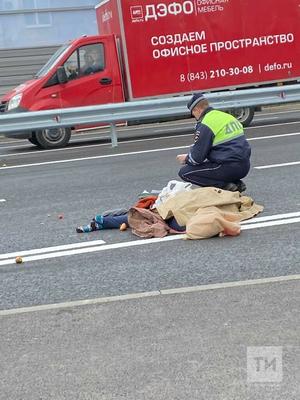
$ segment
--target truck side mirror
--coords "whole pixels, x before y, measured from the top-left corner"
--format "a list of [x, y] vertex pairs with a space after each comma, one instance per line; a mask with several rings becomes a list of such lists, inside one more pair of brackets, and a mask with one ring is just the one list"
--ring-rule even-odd
[[63, 66], [59, 66], [61, 67], [58, 67], [57, 72], [57, 77], [59, 84], [63, 84], [67, 82], [68, 82], [68, 78], [66, 74], [65, 70]]

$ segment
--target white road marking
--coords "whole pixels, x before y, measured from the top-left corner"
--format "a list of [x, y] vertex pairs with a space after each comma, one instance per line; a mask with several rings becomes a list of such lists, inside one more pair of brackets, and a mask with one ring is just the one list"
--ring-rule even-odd
[[[88, 135], [92, 137], [104, 134], [109, 134], [110, 131], [106, 128], [102, 128], [96, 127], [97, 128], [80, 129], [72, 134], [72, 138], [80, 137], [80, 136], [84, 137]], [[152, 124], [148, 124], [141, 126], [137, 126], [123, 127], [119, 132], [125, 133], [130, 132], [136, 130], [144, 130], [145, 127], [150, 129], [152, 128], [156, 128], [159, 123], [154, 123]], [[192, 120], [184, 119], [186, 120], [181, 120], [169, 121], [166, 126], [174, 126], [183, 125], [190, 126], [188, 125], [194, 126], [196, 121]], [[278, 122], [277, 124], [272, 124], [256, 126], [250, 126], [245, 128], [246, 130], [259, 129], [264, 129], [269, 127], [278, 126]], [[13, 139], [6, 141], [0, 141], [0, 145], [3, 144], [16, 144], [22, 141], [27, 143], [27, 139]], [[282, 126], [299, 124], [300, 121], [294, 121], [290, 122], [284, 122], [280, 124]], [[287, 112], [295, 113], [300, 111], [300, 110], [295, 110], [291, 111], [283, 112], [278, 112], [278, 114], [283, 113], [289, 113]], [[266, 115], [266, 116], [274, 114], [270, 113], [261, 114], [260, 112], [259, 116]], [[256, 117], [253, 121], [257, 121]], [[98, 132], [92, 132], [96, 130]]]
[[[11, 149], [18, 148], [16, 149], [24, 148], [28, 148], [30, 145], [28, 144], [20, 144], [16, 146], [13, 142], [13, 145], [11, 146], [0, 146], [0, 148], [1, 150], [6, 149]], [[1, 143], [0, 141], [0, 145], [3, 144], [9, 144], [7, 143]], [[1, 155], [0, 156], [8, 156], [5, 154]], [[31, 145], [32, 149], [33, 147], [34, 149], [34, 145]], [[28, 153], [29, 154], [29, 153], [28, 151], [27, 153], [25, 153], [26, 155]], [[15, 154], [17, 154], [16, 152]], [[25, 154], [23, 153], [21, 153], [23, 154]]]
[[288, 137], [292, 136], [296, 136], [300, 135], [300, 132], [293, 132], [295, 133], [279, 134], [277, 135], [261, 136], [253, 138], [247, 138], [248, 141], [263, 140], [275, 138]]
[[267, 169], [274, 168], [290, 166], [299, 165], [300, 163], [300, 161], [295, 161], [297, 162], [291, 162], [279, 164], [275, 164], [262, 166], [257, 166], [253, 168], [260, 170], [263, 169]]
[[[26, 164], [11, 166], [0, 167], [0, 169], [10, 169], [31, 167], [47, 165], [83, 161], [108, 158], [126, 156], [136, 155], [150, 153], [178, 150], [189, 148], [191, 146], [181, 146], [171, 147], [159, 149], [154, 149], [144, 150], [132, 152], [127, 152], [115, 154], [111, 154], [85, 157], [62, 160], [60, 160], [43, 162]], [[274, 138], [291, 136], [300, 135], [300, 132], [293, 133], [278, 135], [274, 135], [255, 138], [249, 138], [248, 141], [273, 139]], [[49, 150], [52, 151], [62, 151], [66, 149], [58, 149], [56, 150]], [[12, 156], [16, 155], [20, 156], [20, 154], [12, 154], [8, 156]], [[90, 147], [102, 146], [100, 145], [92, 145]], [[32, 155], [37, 154], [38, 153], [31, 153], [27, 153]], [[8, 155], [2, 155], [4, 158]], [[260, 169], [263, 167], [254, 167]], [[147, 140], [154, 140], [152, 139], [144, 139]], [[157, 140], [163, 138], [156, 138]], [[47, 151], [48, 150], [44, 150], [43, 153]], [[26, 153], [22, 153], [22, 155], [26, 154]], [[108, 143], [104, 145], [109, 145]]]
[[[43, 154], [51, 152], [51, 153], [64, 151], [65, 152], [84, 148], [85, 149], [93, 148], [98, 147], [106, 147], [111, 146], [111, 143], [103, 143], [99, 144], [80, 146], [76, 146], [54, 149], [46, 150], [41, 150], [22, 152], [23, 153], [0, 154], [0, 157], [6, 158], [9, 157], [13, 157], [22, 155], [30, 155], [32, 156], [37, 155], [41, 155], [41, 151]], [[150, 138], [138, 139], [134, 139], [122, 141], [122, 144], [128, 144], [144, 142], [149, 141], [153, 141], [185, 137], [189, 137], [193, 134], [191, 133], [187, 134], [179, 135], [170, 135], [158, 137]], [[247, 138], [248, 141], [262, 140], [300, 135], [300, 132], [294, 132], [296, 133], [279, 134], [277, 135], [263, 136], [252, 138]], [[1, 147], [0, 145], [0, 150], [5, 149], [10, 149], [24, 147], [28, 147], [28, 145], [22, 145], [18, 146], [13, 146]], [[165, 129], [162, 133], [172, 132], [175, 129]], [[78, 140], [70, 143], [79, 142], [83, 140]], [[187, 148], [191, 146], [184, 146], [180, 148]], [[250, 127], [249, 129], [254, 129], [258, 127]], [[107, 137], [101, 137], [102, 140]], [[155, 132], [160, 132], [159, 130]], [[88, 138], [85, 139], [88, 140]]]
[[254, 223], [261, 222], [276, 220], [284, 219], [289, 218], [298, 217], [300, 216], [300, 212], [292, 212], [290, 213], [278, 214], [269, 216], [257, 217], [247, 220], [241, 222], [242, 225], [246, 224], [250, 224]]
[[[281, 114], [294, 113], [296, 113], [300, 111], [299, 109], [292, 109], [294, 110], [280, 111], [274, 111], [269, 113], [267, 112], [260, 112], [256, 115], [261, 116], [265, 116]], [[256, 118], [255, 119], [256, 121]]]
[[[91, 140], [100, 139], [107, 139], [111, 137], [107, 131], [94, 133], [84, 132], [79, 134], [77, 133], [73, 134], [70, 144]], [[0, 149], [10, 149], [24, 147], [28, 148], [31, 144], [26, 144], [16, 145], [20, 140], [16, 140], [11, 142], [0, 142]], [[134, 139], [126, 140], [122, 141], [122, 144], [133, 143], [154, 140], [160, 140], [168, 138], [178, 138], [178, 134], [176, 135], [159, 137], [157, 138], [150, 138]], [[43, 150], [42, 149], [43, 153], [49, 152], [64, 151], [68, 151], [76, 149], [82, 149], [82, 146], [73, 146], [71, 147], [59, 148], [57, 149]], [[131, 127], [118, 132], [120, 134], [130, 133], [130, 131], [135, 130], [142, 130], [146, 127]], [[88, 145], [84, 146], [84, 149], [94, 147], [111, 146], [111, 142], [105, 143], [92, 145]], [[0, 154], [0, 157], [15, 156], [19, 156], [21, 153], [16, 153], [12, 154]], [[32, 152], [23, 152], [22, 155], [32, 154], [30, 155], [40, 154], [40, 150], [35, 153], [31, 151]], [[185, 125], [189, 128], [189, 123], [186, 122], [176, 123], [176, 127], [179, 125]], [[2, 147], [1, 144], [15, 144], [12, 146], [8, 146]], [[161, 130], [154, 132], [162, 132], [162, 133], [170, 131], [165, 129], [166, 130], [161, 131]], [[179, 135], [183, 137], [192, 135], [190, 134]], [[191, 128], [196, 124], [191, 122]], [[151, 125], [147, 125], [147, 128], [151, 128]], [[174, 128], [169, 130], [174, 132]], [[157, 123], [153, 126], [156, 127]], [[81, 133], [81, 130], [77, 131]]]
[[272, 284], [296, 281], [300, 279], [300, 275], [289, 275], [285, 276], [281, 276], [265, 278], [220, 283], [177, 288], [159, 290], [148, 292], [133, 293], [129, 294], [81, 300], [58, 303], [33, 306], [4, 310], [0, 310], [0, 316], [6, 316], [37, 312], [63, 309], [91, 305], [97, 305], [132, 300], [137, 300], [145, 298], [165, 296], [180, 294], [184, 294], [202, 292], [208, 291], [229, 289], [267, 284]]
[[[72, 134], [72, 138], [80, 137], [81, 136], [86, 137], [88, 134], [92, 137], [104, 134], [108, 134], [109, 132], [108, 128], [104, 127], [103, 128], [99, 127], [93, 128], [87, 128], [79, 129]], [[300, 109], [291, 110], [274, 112], [266, 113], [268, 112], [260, 112], [256, 114], [258, 117], [265, 116], [267, 117], [271, 115], [285, 114], [292, 113], [296, 113], [300, 111]], [[181, 120], [169, 121], [167, 126], [190, 125], [188, 124], [195, 125], [194, 121], [190, 121], [186, 120]], [[141, 126], [137, 126], [123, 127], [123, 132], [129, 132], [133, 130], [141, 130], [145, 129], [145, 125]], [[27, 139], [12, 139], [7, 141], [0, 141], [0, 145], [3, 144], [17, 144], [22, 140], [23, 142], [27, 142]], [[269, 126], [275, 126], [273, 125], [253, 126], [248, 127], [245, 129], [250, 129], [265, 128]], [[295, 121], [291, 122], [287, 122], [280, 124], [282, 125], [298, 124], [300, 121]], [[147, 124], [146, 127], [155, 128], [159, 123], [154, 123], [152, 124]], [[259, 118], [254, 117], [254, 121], [258, 121]], [[24, 145], [28, 147], [28, 144]], [[98, 132], [93, 132], [96, 130]]]
[[[98, 127], [92, 128], [79, 129], [71, 135], [75, 142], [78, 137], [79, 141], [86, 140], [97, 137], [106, 138], [110, 138], [109, 133], [111, 132], [106, 128], [102, 129]], [[178, 127], [178, 125], [183, 125], [187, 127], [191, 126], [192, 128], [196, 123], [193, 121], [183, 120], [185, 121], [169, 121], [167, 127], [174, 127], [172, 126]], [[15, 139], [10, 141], [0, 142], [0, 144], [18, 144], [22, 140], [22, 142], [26, 142], [26, 144], [17, 146], [9, 146], [6, 148], [21, 147], [28, 147], [29, 145], [26, 139]], [[127, 133], [133, 131], [144, 130], [146, 126], [131, 126], [129, 127], [122, 127], [123, 129], [117, 133]], [[155, 123], [153, 124], [147, 124], [146, 128], [155, 128], [160, 124]], [[65, 150], [70, 150], [67, 148], [63, 149], [54, 149], [48, 151]], [[281, 125], [287, 124], [296, 123], [295, 121], [290, 123], [284, 123]], [[137, 141], [150, 140], [148, 139], [139, 139]], [[259, 127], [247, 127], [247, 129], [257, 128]], [[263, 124], [262, 128], [266, 128], [267, 126]], [[160, 130], [154, 132], [162, 132]], [[106, 134], [108, 136], [102, 136]], [[188, 136], [187, 134], [182, 136]], [[7, 147], [1, 147], [2, 149]], [[97, 130], [97, 132], [93, 131]]]
[[[278, 123], [274, 124], [263, 125], [255, 126], [251, 126], [246, 128], [246, 130], [259, 129], [273, 127], [278, 127], [279, 125]], [[299, 124], [300, 122], [300, 121], [296, 121], [292, 122], [281, 123], [280, 122], [280, 126], [291, 125]]]
[[[104, 250], [108, 250], [138, 246], [146, 244], [158, 243], [168, 241], [177, 240], [183, 237], [185, 235], [177, 235], [175, 236], [169, 236], [162, 238], [142, 239], [133, 241], [116, 243], [84, 248], [65, 251], [61, 251], [52, 253], [48, 253], [39, 255], [35, 255], [26, 257], [23, 257], [23, 262], [35, 261], [39, 260], [48, 259], [66, 256], [86, 254], [100, 251]], [[14, 264], [16, 259], [8, 259], [6, 260], [0, 261], [0, 266]]]
[[[96, 147], [111, 146], [111, 143], [103, 143], [101, 144], [87, 145], [83, 147], [81, 146], [75, 146], [62, 148], [43, 150], [35, 149], [32, 151], [28, 151], [20, 153], [0, 154], [0, 157], [6, 158], [7, 157], [11, 157], [23, 155], [30, 155], [34, 156], [36, 155], [40, 156], [42, 154], [47, 153], [64, 152], [73, 150], [82, 149], [82, 148], [87, 149]], [[5, 149], [11, 149], [15, 148], [26, 147], [28, 148], [28, 145], [24, 145], [20, 146], [12, 146], [0, 147], [0, 150]]]
[[178, 288], [161, 290], [160, 293], [164, 295], [180, 294], [212, 290], [241, 287], [257, 285], [261, 284], [265, 284], [285, 282], [297, 280], [300, 280], [300, 273], [295, 275], [290, 275], [273, 277], [265, 278], [255, 279], [240, 281], [226, 282], [214, 284], [202, 285], [191, 287]]
[[85, 242], [62, 245], [55, 246], [43, 248], [35, 249], [21, 251], [8, 253], [4, 254], [0, 254], [0, 259], [7, 259], [12, 257], [21, 256], [26, 256], [45, 253], [50, 252], [55, 252], [63, 250], [68, 250], [72, 249], [89, 247], [107, 243], [103, 240], [95, 240], [93, 241], [89, 241]]
[[296, 218], [287, 218], [287, 219], [271, 221], [252, 224], [242, 226], [242, 230], [257, 229], [257, 228], [274, 226], [278, 226], [283, 225], [296, 223], [300, 222], [300, 217]]
[[[105, 143], [89, 145], [81, 146], [75, 146], [55, 149], [31, 151], [19, 153], [4, 154], [0, 154], [0, 157], [10, 157], [24, 155], [41, 155], [41, 151], [43, 154], [48, 152], [52, 153], [62, 151], [70, 151], [80, 149], [86, 149], [98, 147], [111, 147], [111, 142]], [[171, 135], [149, 138], [139, 139], [135, 139], [122, 141], [122, 144], [127, 144], [159, 140], [160, 140], [190, 136], [193, 134], [185, 134], [183, 135]], [[15, 147], [18, 148], [21, 146], [9, 146], [7, 147], [0, 147], [0, 149], [11, 149]], [[84, 139], [80, 139], [72, 142], [71, 144], [84, 141]], [[105, 137], [101, 137], [102, 140]]]
[[[261, 122], [267, 120], [265, 119], [267, 118], [255, 118], [256, 123], [257, 122]], [[269, 120], [275, 120], [280, 118], [278, 116], [274, 116], [272, 117], [268, 117], [267, 119]]]
[[3, 170], [19, 168], [31, 167], [56, 164], [67, 163], [79, 161], [93, 160], [98, 159], [112, 158], [113, 157], [128, 156], [142, 154], [158, 152], [164, 151], [177, 150], [185, 148], [190, 146], [181, 146], [177, 147], [173, 147], [160, 149], [145, 150], [141, 151], [129, 152], [114, 154], [95, 156], [86, 157], [78, 158], [63, 160], [52, 161], [37, 163], [25, 164], [21, 165], [11, 166], [1, 167], [0, 170], [3, 169]]
[[[111, 143], [109, 142], [110, 143], [105, 143], [89, 145], [81, 146], [75, 146], [55, 149], [31, 151], [19, 153], [4, 154], [0, 154], [0, 157], [11, 157], [23, 155], [38, 155], [40, 156], [42, 151], [42, 154], [51, 152], [52, 153], [62, 151], [70, 151], [80, 149], [87, 149], [99, 147], [111, 147]], [[170, 136], [170, 135], [159, 137], [141, 139], [122, 141], [122, 144], [127, 144], [143, 142], [150, 141], [161, 140], [166, 139], [183, 137], [187, 136], [191, 136], [191, 134], [187, 134], [189, 135], [174, 135]], [[4, 147], [9, 149], [14, 148], [12, 147]], [[4, 148], [0, 147], [1, 151]], [[19, 148], [19, 146], [15, 147]], [[79, 141], [83, 141], [83, 138], [82, 140]]]
[[0, 202], [6, 202], [6, 199], [0, 199]]
[[[185, 234], [180, 234], [172, 236], [167, 236], [163, 238], [142, 239], [125, 242], [122, 242], [110, 244], [103, 244], [99, 246], [95, 245], [91, 247], [82, 248], [70, 250], [47, 253], [43, 251], [39, 253], [46, 253], [44, 254], [39, 254], [28, 256], [23, 257], [23, 262], [28, 262], [74, 255], [79, 255], [102, 251], [133, 247], [137, 246], [161, 243], [185, 238]], [[278, 226], [287, 224], [291, 224], [300, 222], [300, 217], [292, 218], [287, 218], [278, 220], [276, 215], [268, 217], [274, 219], [262, 222], [256, 220], [256, 224], [254, 219], [251, 224], [243, 224], [241, 228], [242, 230], [246, 230], [260, 228], [265, 227]], [[8, 259], [5, 254], [6, 259], [0, 262], [0, 266], [15, 264], [15, 258]], [[17, 252], [13, 252], [14, 255], [21, 255]], [[89, 242], [83, 242], [86, 243], [91, 243]]]

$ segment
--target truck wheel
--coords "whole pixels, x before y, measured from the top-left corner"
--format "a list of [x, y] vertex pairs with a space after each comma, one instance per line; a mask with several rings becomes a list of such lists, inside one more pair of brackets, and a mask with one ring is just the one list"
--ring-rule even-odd
[[238, 119], [243, 125], [245, 127], [249, 126], [253, 119], [255, 111], [255, 108], [253, 107], [240, 107], [242, 108], [237, 108], [230, 110], [230, 113]]
[[70, 139], [71, 135], [71, 128], [50, 128], [41, 130], [34, 132], [32, 144], [36, 141], [36, 145], [40, 148], [45, 149], [49, 149], [63, 147], [67, 145]]
[[29, 142], [33, 144], [34, 145], [38, 146], [38, 143], [36, 139], [35, 133], [33, 133], [31, 138], [28, 138]]

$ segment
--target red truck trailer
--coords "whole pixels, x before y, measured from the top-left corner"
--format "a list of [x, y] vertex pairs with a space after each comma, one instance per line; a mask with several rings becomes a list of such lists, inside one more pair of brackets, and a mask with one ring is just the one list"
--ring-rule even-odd
[[[300, 73], [300, 9], [298, 0], [275, 1], [271, 0], [146, 0], [103, 0], [96, 8], [99, 36], [81, 37], [61, 47], [31, 81], [25, 83], [6, 94], [2, 100], [2, 111], [19, 112], [100, 104], [183, 95], [198, 91], [217, 91], [238, 89], [298, 80]], [[28, 133], [21, 135], [9, 134], [10, 137], [26, 137], [33, 143], [43, 148], [59, 147], [68, 144], [72, 129], [60, 128]]]

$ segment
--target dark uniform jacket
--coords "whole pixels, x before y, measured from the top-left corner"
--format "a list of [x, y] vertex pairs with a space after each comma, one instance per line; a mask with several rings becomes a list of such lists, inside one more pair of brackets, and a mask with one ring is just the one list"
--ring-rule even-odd
[[213, 111], [218, 117], [221, 122], [223, 117], [225, 121], [228, 114], [221, 111], [214, 110], [212, 107], [209, 107], [200, 118], [195, 127], [195, 141], [190, 149], [185, 162], [190, 165], [198, 165], [204, 162], [206, 159], [212, 162], [221, 164], [229, 162], [238, 162], [250, 160], [251, 148], [244, 134], [241, 124], [236, 119], [234, 123], [239, 124], [241, 133], [232, 138], [220, 143], [214, 144], [217, 133], [213, 131], [211, 127], [204, 123], [203, 120], [207, 114]]

